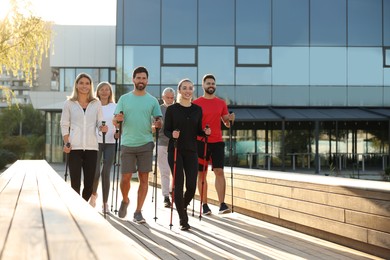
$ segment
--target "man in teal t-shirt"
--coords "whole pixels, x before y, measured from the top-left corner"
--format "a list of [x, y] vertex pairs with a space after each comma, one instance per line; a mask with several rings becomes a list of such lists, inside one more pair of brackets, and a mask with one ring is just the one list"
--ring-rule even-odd
[[155, 120], [155, 128], [162, 128], [161, 120], [162, 114], [158, 100], [145, 91], [148, 81], [148, 72], [146, 68], [142, 67], [137, 67], [133, 72], [133, 81], [134, 87], [133, 91], [123, 95], [119, 98], [115, 112], [114, 122], [122, 122], [121, 149], [121, 170], [122, 176], [120, 186], [123, 198], [118, 214], [119, 218], [124, 218], [127, 214], [127, 208], [130, 201], [128, 197], [130, 189], [130, 182], [133, 173], [138, 172], [139, 182], [139, 186], [136, 211], [134, 213], [133, 221], [139, 223], [146, 223], [141, 212], [148, 190], [148, 175], [152, 170], [153, 152], [154, 146], [152, 130], [153, 117]]

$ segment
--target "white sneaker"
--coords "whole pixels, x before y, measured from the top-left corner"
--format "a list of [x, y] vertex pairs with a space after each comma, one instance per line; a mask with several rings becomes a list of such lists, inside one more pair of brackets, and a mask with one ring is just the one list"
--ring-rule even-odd
[[97, 196], [97, 192], [96, 195], [92, 194], [90, 198], [89, 204], [93, 207], [95, 208], [96, 204]]

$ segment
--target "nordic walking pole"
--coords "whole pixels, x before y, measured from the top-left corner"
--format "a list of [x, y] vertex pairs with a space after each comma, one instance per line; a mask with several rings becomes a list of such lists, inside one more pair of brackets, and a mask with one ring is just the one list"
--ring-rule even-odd
[[119, 130], [117, 127], [116, 130], [114, 137], [115, 141], [115, 148], [114, 161], [113, 166], [114, 166], [112, 182], [112, 193], [111, 208], [111, 212], [113, 212], [113, 204], [115, 187], [114, 182], [115, 184], [115, 178], [117, 162], [117, 156], [118, 142]]
[[[158, 142], [159, 128], [155, 128], [156, 132], [156, 149], [155, 156], [154, 173], [154, 184], [153, 188], [154, 194], [152, 194], [152, 203], [153, 201], [153, 197], [154, 195], [155, 209], [155, 215], [154, 219], [156, 223], [157, 217], [157, 169], [158, 151]], [[160, 118], [156, 118], [156, 121], [160, 120], [158, 119]]]
[[[106, 211], [104, 199], [104, 190], [105, 192], [104, 185], [104, 178], [105, 177], [101, 176], [102, 188], [102, 194], [103, 210], [104, 217], [106, 220]], [[106, 132], [102, 132], [102, 139], [103, 143], [102, 148], [103, 160], [103, 164], [104, 166], [105, 158], [105, 138]], [[104, 121], [102, 121], [102, 126], [105, 126], [106, 122]]]
[[[66, 153], [66, 157], [65, 172], [65, 177], [64, 175], [65, 179], [65, 182], [67, 182], [68, 171], [69, 165], [69, 153]], [[68, 143], [70, 142], [66, 143], [66, 147], [68, 148], [70, 147], [70, 143]]]
[[195, 202], [195, 196], [194, 194], [193, 203], [192, 212], [192, 216], [194, 216], [194, 211], [195, 205], [194, 200]]
[[175, 183], [176, 173], [177, 155], [177, 138], [174, 138], [174, 162], [173, 173], [172, 190], [172, 201], [171, 205], [170, 222], [170, 229], [172, 229], [172, 223], [173, 211], [173, 207], [175, 196]]
[[[120, 120], [119, 125], [118, 149], [117, 171], [116, 188], [116, 196], [115, 211], [116, 215], [118, 212], [117, 208], [118, 196], [118, 192], [119, 180], [120, 166], [121, 148], [121, 144], [122, 126], [122, 120], [121, 122]], [[123, 111], [120, 111], [120, 114], [123, 114]]]
[[[234, 212], [233, 195], [233, 165], [232, 154], [233, 150], [232, 141], [232, 134], [233, 120], [230, 120], [229, 135], [229, 161], [231, 169], [231, 203], [232, 211], [231, 209], [232, 214]], [[233, 111], [229, 111], [231, 115], [232, 112]]]
[[[202, 207], [203, 201], [204, 185], [205, 177], [207, 169], [207, 151], [208, 135], [205, 135], [203, 160], [203, 164], [202, 179], [202, 184], [200, 198], [200, 212], [199, 219], [201, 222], [202, 214]], [[209, 125], [206, 125], [206, 129], [209, 128]]]

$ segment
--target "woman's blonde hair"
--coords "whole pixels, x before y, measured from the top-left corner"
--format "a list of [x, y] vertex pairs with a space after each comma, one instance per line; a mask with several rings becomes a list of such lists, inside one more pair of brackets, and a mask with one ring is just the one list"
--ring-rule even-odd
[[89, 92], [88, 95], [88, 101], [97, 100], [94, 93], [93, 82], [91, 76], [85, 73], [80, 73], [76, 78], [74, 84], [72, 94], [67, 98], [72, 101], [77, 101], [78, 99], [78, 91], [76, 87], [81, 78], [87, 78], [90, 82], [91, 87]]
[[108, 98], [108, 103], [115, 103], [115, 98], [111, 84], [109, 82], [103, 81], [104, 82], [100, 82], [97, 86], [96, 92], [96, 96], [100, 101], [99, 91], [102, 87], [107, 86], [109, 87], [110, 91], [110, 96]]

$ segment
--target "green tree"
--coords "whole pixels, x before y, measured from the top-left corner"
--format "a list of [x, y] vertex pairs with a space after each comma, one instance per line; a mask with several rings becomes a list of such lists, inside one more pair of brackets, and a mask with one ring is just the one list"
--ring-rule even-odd
[[19, 109], [16, 105], [12, 105], [7, 108], [3, 109], [0, 114], [0, 138], [2, 138], [13, 135], [17, 135], [18, 133], [19, 126], [21, 119], [21, 114]]
[[32, 105], [27, 105], [22, 107], [21, 106], [22, 116], [22, 131], [23, 135], [35, 135], [39, 136], [45, 134], [45, 119], [44, 114], [40, 111], [34, 109]]
[[[6, 73], [15, 76], [19, 76], [24, 79], [31, 87], [37, 70], [41, 68], [42, 59], [44, 54], [48, 55], [51, 39], [51, 24], [46, 22], [35, 16], [30, 12], [25, 13], [28, 9], [29, 1], [17, 0], [10, 0], [11, 6], [10, 10], [3, 20], [0, 20], [0, 74]], [[11, 91], [8, 86], [0, 86], [3, 94], [10, 105], [12, 96]]]
[[0, 114], [0, 148], [10, 151], [17, 155], [19, 159], [27, 158], [38, 159], [44, 158], [45, 140], [45, 116], [39, 111], [34, 109], [31, 105], [22, 106], [18, 107], [14, 105], [2, 110]]

